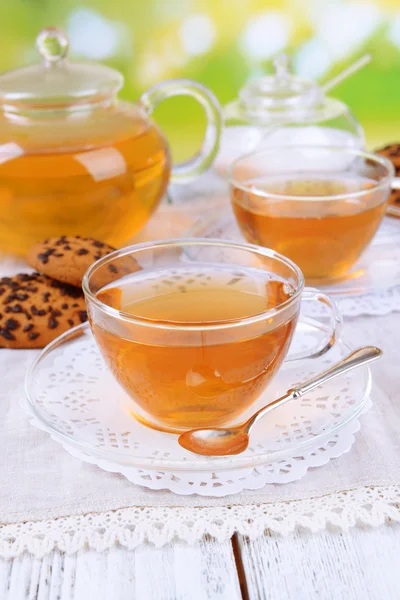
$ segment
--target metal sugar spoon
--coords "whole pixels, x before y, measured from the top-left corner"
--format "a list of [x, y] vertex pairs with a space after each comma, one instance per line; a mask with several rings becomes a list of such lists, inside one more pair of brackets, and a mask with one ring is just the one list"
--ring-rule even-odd
[[224, 456], [242, 453], [248, 446], [250, 432], [255, 423], [271, 411], [291, 400], [300, 398], [318, 386], [338, 376], [378, 358], [382, 355], [382, 350], [376, 347], [369, 346], [357, 349], [325, 371], [305, 382], [301, 386], [290, 390], [283, 396], [270, 403], [258, 411], [246, 422], [231, 428], [217, 428], [213, 429], [205, 428], [191, 430], [179, 435], [178, 442], [182, 447], [197, 454], [208, 456]]

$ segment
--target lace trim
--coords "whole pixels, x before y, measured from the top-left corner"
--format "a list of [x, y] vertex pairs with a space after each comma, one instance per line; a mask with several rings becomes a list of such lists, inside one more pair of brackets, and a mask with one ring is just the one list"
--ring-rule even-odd
[[221, 542], [228, 541], [235, 532], [253, 539], [262, 535], [266, 529], [285, 536], [298, 527], [316, 532], [330, 525], [346, 530], [359, 524], [377, 527], [389, 519], [400, 523], [400, 486], [384, 487], [366, 487], [355, 490], [344, 491], [317, 498], [258, 505], [234, 505], [222, 507], [202, 507], [198, 508], [184, 507], [133, 507], [105, 513], [66, 517], [46, 521], [11, 524], [0, 526], [0, 556], [7, 558], [15, 557], [26, 551], [38, 557], [42, 557], [56, 548], [67, 553], [74, 553], [87, 546], [97, 551], [103, 551], [117, 543], [132, 550], [145, 541], [160, 547], [178, 538], [192, 544], [208, 534]]

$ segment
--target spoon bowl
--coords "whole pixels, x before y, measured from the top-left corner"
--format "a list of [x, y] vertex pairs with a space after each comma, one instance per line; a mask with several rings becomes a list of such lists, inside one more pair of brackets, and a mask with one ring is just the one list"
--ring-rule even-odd
[[242, 453], [247, 449], [249, 442], [249, 434], [245, 431], [241, 429], [199, 429], [186, 432], [179, 437], [179, 444], [184, 448], [190, 451], [207, 456], [228, 456]]
[[376, 359], [382, 355], [382, 350], [372, 346], [356, 349], [346, 357], [333, 365], [328, 369], [305, 382], [299, 387], [290, 390], [283, 396], [275, 400], [259, 410], [246, 422], [231, 428], [205, 428], [190, 430], [180, 435], [178, 441], [183, 448], [197, 454], [207, 456], [228, 456], [242, 453], [247, 449], [249, 442], [249, 435], [254, 424], [272, 410], [291, 400], [299, 398], [329, 380]]

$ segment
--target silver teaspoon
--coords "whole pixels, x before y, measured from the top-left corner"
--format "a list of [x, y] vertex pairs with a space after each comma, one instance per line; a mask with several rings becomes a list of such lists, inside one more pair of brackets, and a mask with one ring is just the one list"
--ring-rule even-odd
[[187, 431], [179, 436], [178, 441], [182, 447], [197, 454], [209, 456], [221, 456], [239, 454], [248, 448], [250, 432], [255, 423], [271, 411], [289, 401], [301, 397], [315, 388], [335, 377], [374, 360], [382, 356], [382, 350], [376, 347], [369, 346], [357, 349], [325, 371], [305, 382], [299, 387], [290, 390], [283, 396], [270, 403], [258, 411], [246, 422], [231, 428], [218, 428], [212, 429], [204, 428]]

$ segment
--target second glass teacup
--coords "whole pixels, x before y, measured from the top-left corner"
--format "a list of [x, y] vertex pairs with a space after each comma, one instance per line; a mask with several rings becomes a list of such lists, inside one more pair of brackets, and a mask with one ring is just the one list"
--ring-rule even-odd
[[394, 171], [393, 166], [387, 158], [350, 148], [315, 146], [283, 146], [268, 148], [240, 158], [231, 165], [229, 172], [232, 205], [238, 223], [247, 241], [271, 248], [287, 256], [299, 265], [308, 282], [321, 284], [344, 278], [372, 239], [385, 213]]
[[91, 327], [104, 358], [116, 378], [132, 398], [134, 415], [147, 425], [170, 432], [180, 432], [191, 428], [229, 425], [242, 415], [262, 393], [285, 359], [294, 334], [302, 300], [321, 302], [330, 310], [329, 339], [324, 345], [301, 355], [290, 355], [290, 359], [324, 353], [334, 342], [340, 318], [334, 305], [327, 296], [313, 289], [304, 289], [304, 278], [299, 268], [290, 260], [271, 250], [245, 244], [238, 244], [216, 240], [179, 239], [136, 245], [114, 252], [95, 263], [85, 275], [83, 284]]

